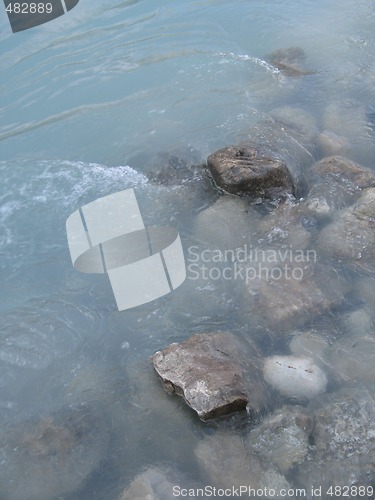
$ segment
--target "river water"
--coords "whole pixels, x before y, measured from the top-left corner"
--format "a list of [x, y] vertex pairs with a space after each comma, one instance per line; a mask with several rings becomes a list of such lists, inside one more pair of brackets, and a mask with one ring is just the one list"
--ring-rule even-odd
[[[20, 33], [11, 33], [4, 9], [0, 7], [1, 78], [0, 169], [0, 409], [2, 442], [35, 419], [72, 412], [83, 402], [98, 415], [98, 429], [75, 457], [75, 467], [60, 463], [45, 469], [44, 450], [36, 453], [42, 465], [32, 470], [27, 459], [14, 456], [5, 445], [1, 460], [0, 498], [9, 499], [116, 499], [124, 486], [147, 467], [157, 465], [186, 473], [192, 482], [204, 482], [193, 453], [197, 443], [216, 427], [203, 425], [178, 399], [166, 396], [152, 372], [148, 357], [157, 350], [199, 331], [245, 330], [244, 318], [238, 319], [235, 292], [215, 282], [187, 286], [186, 291], [119, 313], [106, 276], [79, 273], [72, 267], [64, 224], [71, 213], [97, 198], [134, 187], [147, 224], [169, 224], [178, 228], [184, 244], [189, 245], [194, 217], [221, 196], [198, 172], [190, 182], [174, 186], [151, 185], [146, 177], [169, 152], [186, 157], [188, 163], [200, 164], [215, 150], [244, 139], [248, 130], [273, 108], [286, 105], [299, 107], [311, 113], [322, 130], [324, 113], [329, 104], [352, 110], [354, 118], [338, 125], [338, 132], [351, 139], [350, 159], [373, 168], [375, 107], [375, 5], [369, 0], [348, 1], [244, 0], [177, 0], [80, 0], [79, 5], [61, 18]], [[307, 55], [306, 68], [312, 73], [300, 78], [289, 78], [265, 60], [276, 48], [301, 46]], [[344, 305], [350, 313], [360, 306], [373, 313], [373, 275], [366, 276], [368, 293], [358, 299], [353, 292]], [[68, 487], [60, 485], [54, 475], [58, 467]], [[263, 346], [267, 355], [277, 351], [277, 337], [271, 347]], [[339, 329], [342, 310], [331, 320]], [[362, 107], [366, 121], [355, 118]], [[287, 477], [293, 483], [296, 472]]]

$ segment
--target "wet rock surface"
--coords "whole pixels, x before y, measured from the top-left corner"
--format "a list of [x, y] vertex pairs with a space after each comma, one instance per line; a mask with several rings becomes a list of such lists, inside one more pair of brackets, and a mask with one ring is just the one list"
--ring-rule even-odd
[[269, 393], [266, 385], [262, 379], [258, 354], [255, 349], [248, 349], [230, 333], [225, 332], [213, 334], [195, 334], [184, 342], [173, 344], [151, 356], [154, 367], [167, 391], [181, 395], [189, 406], [194, 409], [202, 420], [207, 420], [234, 412], [247, 409], [248, 413], [257, 413], [265, 407]]
[[[0, 473], [0, 485], [1, 497], [10, 500], [17, 500], [24, 498], [30, 500], [49, 500], [74, 491], [82, 486], [104, 457], [109, 439], [109, 435], [99, 414], [87, 405], [82, 404], [75, 407], [68, 407], [63, 409], [58, 413], [35, 420], [30, 420], [16, 424], [2, 437], [1, 445], [3, 461]], [[14, 470], [19, 471], [20, 475], [14, 480]], [[8, 483], [8, 477], [13, 477], [12, 484]]]
[[213, 177], [217, 185], [227, 192], [238, 195], [246, 195], [254, 197], [271, 198], [276, 198], [283, 197], [294, 194], [295, 190], [294, 182], [286, 164], [283, 160], [270, 150], [260, 146], [244, 145], [242, 146], [230, 146], [219, 150], [208, 157], [207, 163]]
[[265, 417], [260, 424], [250, 431], [246, 440], [247, 447], [252, 454], [257, 454], [262, 457], [265, 461], [271, 461], [281, 472], [286, 473], [297, 464], [303, 462], [308, 453], [309, 447], [309, 439], [313, 430], [314, 424], [313, 419], [309, 413], [301, 406], [293, 406], [285, 405], [270, 415]]

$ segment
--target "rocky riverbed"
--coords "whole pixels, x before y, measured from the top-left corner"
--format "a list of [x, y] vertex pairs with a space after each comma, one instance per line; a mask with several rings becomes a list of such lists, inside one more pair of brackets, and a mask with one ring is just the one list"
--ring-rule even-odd
[[[331, 484], [351, 487], [351, 498], [360, 498], [365, 486], [367, 495], [375, 481], [375, 452], [373, 444], [372, 411], [374, 400], [375, 319], [373, 307], [368, 305], [368, 297], [374, 298], [375, 226], [375, 171], [345, 156], [350, 152], [350, 134], [336, 125], [333, 116], [337, 109], [330, 105], [323, 114], [321, 129], [317, 119], [301, 108], [283, 107], [270, 112], [271, 121], [262, 121], [248, 133], [248, 140], [212, 153], [202, 171], [220, 191], [220, 197], [197, 215], [191, 233], [195, 246], [190, 270], [199, 288], [207, 281], [219, 285], [224, 294], [233, 293], [234, 304], [227, 313], [239, 317], [239, 331], [199, 333], [164, 347], [150, 357], [170, 399], [175, 392], [205, 421], [220, 418], [213, 433], [198, 444], [195, 453], [202, 480], [224, 488], [247, 483], [261, 490], [267, 486], [277, 491], [302, 487], [306, 489], [306, 498], [311, 498], [311, 488], [318, 484], [328, 493]], [[275, 65], [289, 77], [303, 76], [301, 51], [294, 48], [271, 56]], [[254, 405], [262, 393], [264, 402]], [[343, 488], [337, 495], [345, 499]]]
[[[297, 488], [306, 490], [305, 499], [329, 498], [329, 488], [336, 485], [335, 498], [371, 498], [375, 479], [375, 390], [375, 187], [373, 114], [370, 107], [350, 96], [344, 100], [332, 96], [315, 111], [293, 96], [320, 79], [320, 69], [302, 48], [291, 46], [265, 54], [262, 68], [274, 75], [276, 90], [255, 120], [241, 117], [246, 124], [233, 140], [212, 139], [214, 148], [172, 147], [151, 155], [142, 151], [132, 156], [134, 167], [52, 166], [36, 164], [33, 179], [27, 178], [15, 202], [17, 250], [29, 248], [28, 219], [25, 215], [31, 182], [38, 184], [37, 200], [29, 211], [36, 221], [43, 214], [49, 224], [64, 224], [71, 210], [99, 196], [133, 187], [136, 192], [146, 225], [171, 225], [179, 231], [185, 254], [187, 278], [182, 285], [161, 299], [121, 313], [116, 310], [108, 283], [65, 269], [57, 280], [49, 234], [33, 244], [45, 252], [35, 266], [45, 266], [51, 283], [47, 293], [42, 282], [31, 300], [17, 298], [14, 308], [5, 303], [2, 317], [0, 355], [3, 370], [0, 416], [5, 420], [0, 433], [0, 497], [5, 500], [172, 499], [183, 491], [196, 498], [208, 498], [206, 487], [234, 492], [243, 485], [258, 492], [252, 497], [275, 498], [283, 490], [292, 499]], [[31, 289], [38, 272], [26, 262], [6, 282], [8, 291]], [[53, 191], [49, 183], [57, 171], [63, 182]], [[80, 190], [76, 186], [80, 171], [86, 172]], [[61, 260], [67, 259], [64, 239]], [[314, 496], [311, 488], [324, 491]]]

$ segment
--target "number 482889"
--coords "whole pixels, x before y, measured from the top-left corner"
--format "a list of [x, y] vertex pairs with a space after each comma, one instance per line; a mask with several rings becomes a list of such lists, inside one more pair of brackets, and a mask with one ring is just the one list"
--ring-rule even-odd
[[22, 14], [37, 14], [35, 13], [42, 14], [46, 13], [48, 14], [52, 13], [53, 8], [52, 3], [45, 3], [47, 4], [41, 3], [14, 3], [10, 2], [6, 8], [7, 13]]
[[371, 486], [366, 487], [364, 486], [357, 486], [353, 485], [351, 486], [331, 486], [327, 491], [327, 496], [333, 497], [341, 497], [356, 498], [360, 497], [373, 498], [374, 492], [374, 488]]

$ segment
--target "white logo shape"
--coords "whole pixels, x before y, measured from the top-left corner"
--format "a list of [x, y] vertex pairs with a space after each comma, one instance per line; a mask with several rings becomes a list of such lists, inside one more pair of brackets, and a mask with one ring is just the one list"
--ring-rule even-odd
[[167, 294], [183, 283], [186, 277], [186, 271], [183, 250], [178, 232], [172, 227], [145, 227], [133, 189], [128, 189], [96, 200], [84, 206], [69, 216], [66, 223], [68, 243], [73, 265], [76, 270], [87, 273], [108, 273], [119, 311], [144, 304]]

